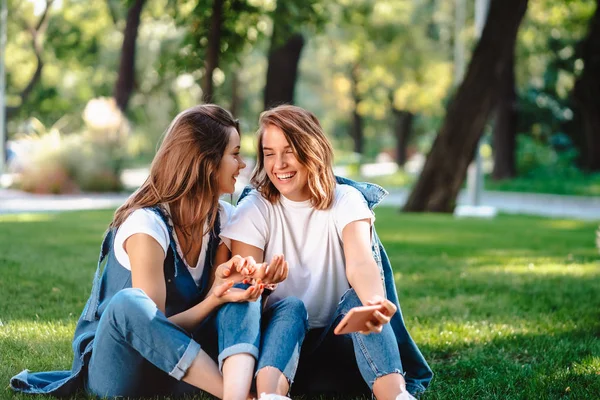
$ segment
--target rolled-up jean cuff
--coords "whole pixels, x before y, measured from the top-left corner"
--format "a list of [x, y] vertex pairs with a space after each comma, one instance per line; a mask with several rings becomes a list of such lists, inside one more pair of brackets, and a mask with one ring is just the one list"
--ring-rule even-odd
[[178, 380], [181, 380], [197, 356], [201, 349], [200, 345], [192, 339], [190, 342], [183, 355], [180, 359], [177, 364], [169, 374], [171, 376]]
[[222, 372], [223, 363], [225, 359], [233, 355], [240, 354], [244, 353], [252, 355], [256, 360], [258, 357], [259, 351], [257, 347], [251, 344], [245, 343], [241, 343], [229, 347], [225, 349], [220, 353], [218, 357], [219, 369]]

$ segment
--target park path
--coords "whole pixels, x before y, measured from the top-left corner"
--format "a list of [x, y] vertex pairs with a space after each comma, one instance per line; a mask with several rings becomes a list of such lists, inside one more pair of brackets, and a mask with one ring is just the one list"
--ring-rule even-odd
[[[558, 218], [568, 218], [586, 220], [600, 220], [600, 197], [589, 197], [491, 191], [484, 191], [481, 198], [481, 205], [494, 207], [500, 212], [515, 214], [523, 214], [543, 216]], [[75, 195], [37, 195], [9, 189], [0, 189], [0, 214], [39, 212], [56, 212], [74, 210], [113, 209], [121, 205], [127, 198], [128, 194], [92, 194], [88, 193]], [[409, 194], [409, 189], [399, 188], [390, 190], [389, 194], [380, 205], [398, 207], [404, 204]], [[125, 177], [127, 185], [133, 186], [141, 180], [145, 179], [144, 171], [131, 170]], [[468, 196], [464, 190], [459, 196], [458, 201], [459, 206], [468, 204]], [[236, 188], [239, 192], [246, 183], [240, 180]]]

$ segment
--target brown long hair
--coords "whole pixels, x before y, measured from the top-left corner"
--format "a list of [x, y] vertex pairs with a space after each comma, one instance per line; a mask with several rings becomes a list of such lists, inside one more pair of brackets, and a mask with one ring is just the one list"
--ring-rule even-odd
[[[206, 104], [189, 108], [176, 116], [164, 134], [164, 138], [152, 162], [149, 176], [139, 189], [115, 212], [111, 227], [119, 227], [128, 216], [136, 209], [155, 206], [165, 203], [169, 205], [173, 223], [185, 236], [192, 237], [194, 242], [201, 243], [203, 235], [213, 228], [218, 214], [219, 185], [217, 172], [223, 155], [227, 147], [232, 126], [240, 134], [238, 123], [228, 111], [216, 105]], [[208, 231], [202, 230], [206, 222]], [[187, 252], [190, 248], [182, 249]]]
[[266, 199], [273, 203], [279, 199], [280, 194], [269, 178], [264, 168], [264, 154], [262, 146], [262, 141], [265, 128], [270, 125], [276, 126], [282, 130], [297, 159], [308, 171], [308, 184], [312, 205], [317, 209], [329, 209], [333, 202], [335, 186], [335, 179], [333, 171], [333, 150], [316, 116], [312, 113], [299, 107], [291, 105], [281, 105], [261, 113], [259, 120], [257, 158], [257, 163], [252, 175], [251, 182], [261, 193]]

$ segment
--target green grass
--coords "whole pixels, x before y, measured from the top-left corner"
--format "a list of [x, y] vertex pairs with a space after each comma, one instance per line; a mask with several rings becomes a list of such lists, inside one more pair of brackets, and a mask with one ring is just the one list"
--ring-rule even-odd
[[500, 181], [493, 181], [490, 177], [486, 177], [485, 182], [485, 190], [491, 190], [521, 192], [529, 192], [567, 195], [590, 196], [600, 196], [600, 173], [585, 175], [578, 175], [573, 177], [565, 178], [539, 177], [535, 178], [521, 177]]
[[[446, 215], [401, 215], [391, 208], [377, 210], [378, 232], [387, 249], [395, 269], [399, 295], [408, 328], [432, 367], [436, 375], [424, 399], [600, 399], [600, 258], [594, 244], [596, 223], [502, 215], [493, 220], [456, 219]], [[71, 361], [70, 341], [75, 324], [89, 292], [102, 234], [111, 217], [111, 211], [73, 212], [74, 213], [0, 216], [0, 380], [3, 384], [0, 398], [31, 399], [29, 396], [13, 395], [7, 385], [10, 377], [25, 368], [32, 370], [69, 369]]]

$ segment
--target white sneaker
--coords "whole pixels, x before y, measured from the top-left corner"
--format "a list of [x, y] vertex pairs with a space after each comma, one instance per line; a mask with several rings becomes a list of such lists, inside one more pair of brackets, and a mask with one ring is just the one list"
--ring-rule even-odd
[[396, 400], [415, 400], [417, 399], [413, 396], [407, 391], [404, 391], [396, 397]]
[[271, 394], [261, 393], [259, 399], [257, 400], [292, 400], [288, 397], [283, 395], [275, 394]]

